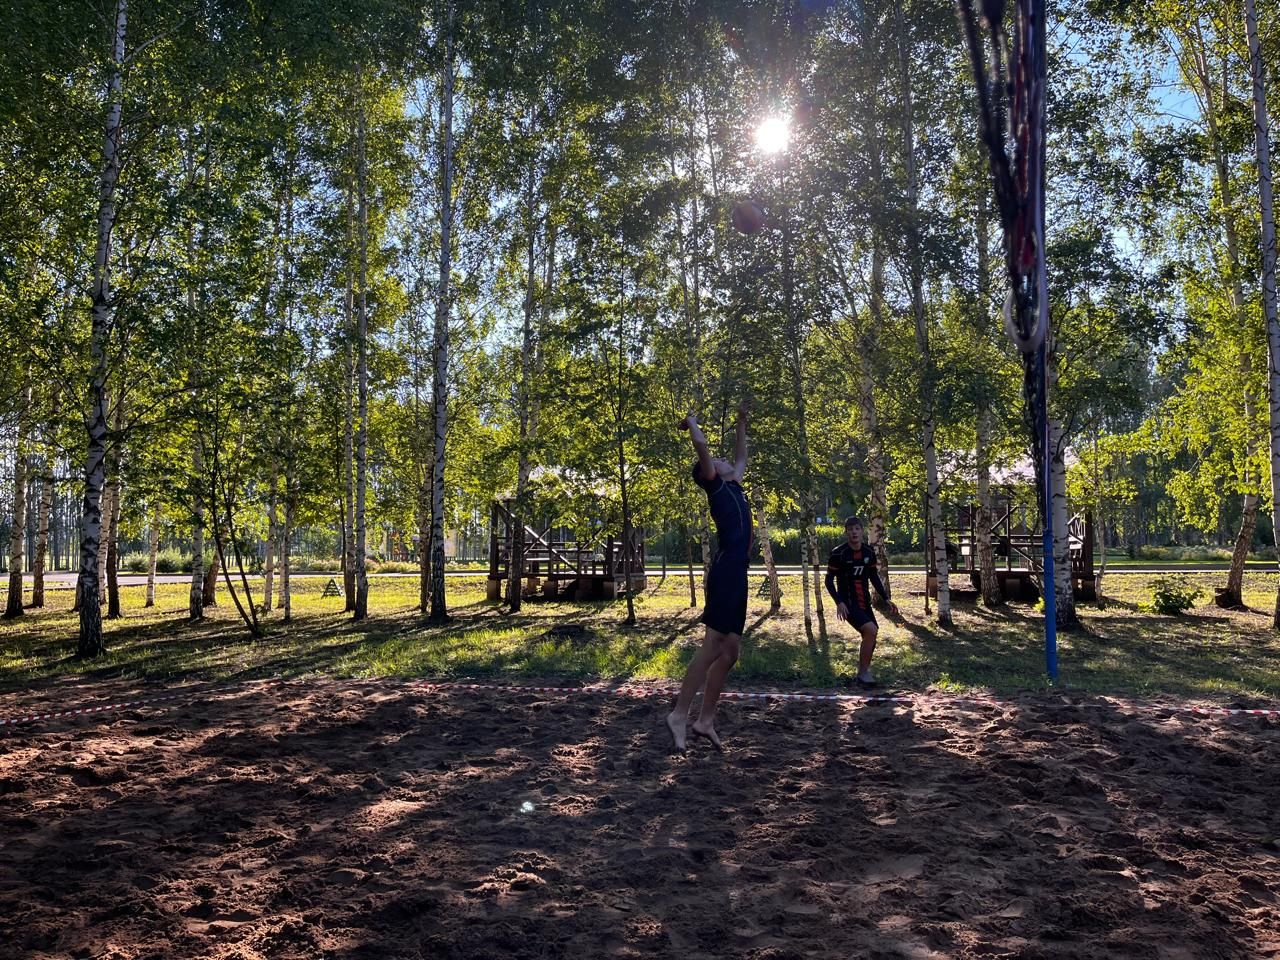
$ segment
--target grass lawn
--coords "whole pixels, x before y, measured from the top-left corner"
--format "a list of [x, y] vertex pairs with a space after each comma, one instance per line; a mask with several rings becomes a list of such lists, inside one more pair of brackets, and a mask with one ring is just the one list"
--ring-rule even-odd
[[[48, 608], [0, 624], [0, 691], [21, 689], [55, 677], [76, 674], [92, 680], [224, 680], [323, 674], [342, 677], [619, 678], [678, 678], [701, 639], [697, 609], [690, 609], [687, 580], [673, 575], [660, 583], [656, 575], [636, 602], [637, 626], [625, 627], [625, 602], [580, 603], [528, 601], [515, 617], [485, 598], [483, 577], [448, 579], [452, 623], [430, 626], [416, 610], [417, 584], [413, 578], [372, 578], [369, 619], [352, 624], [340, 598], [322, 598], [325, 579], [302, 579], [295, 583], [292, 624], [282, 624], [278, 611], [266, 619], [266, 636], [251, 640], [223, 588], [207, 620], [194, 626], [186, 621], [186, 585], [160, 585], [155, 608], [143, 609], [143, 587], [122, 588], [123, 618], [106, 624], [109, 654], [90, 662], [73, 657], [77, 617], [71, 612], [72, 590], [50, 591]], [[1280, 698], [1280, 639], [1268, 627], [1274, 598], [1274, 574], [1247, 573], [1244, 595], [1253, 612], [1225, 612], [1207, 604], [1178, 617], [1148, 613], [1150, 575], [1108, 574], [1108, 606], [1082, 606], [1083, 629], [1060, 637], [1060, 682], [1068, 687], [1100, 693], [1186, 697], [1221, 702]], [[1045, 687], [1041, 615], [1023, 604], [992, 611], [970, 604], [956, 605], [955, 629], [943, 631], [925, 617], [922, 597], [908, 594], [923, 587], [923, 576], [901, 575], [893, 582], [905, 619], [893, 624], [884, 617], [875, 667], [884, 683], [895, 688], [1006, 691]], [[794, 682], [812, 686], [846, 685], [856, 671], [857, 639], [826, 604], [830, 641], [806, 643], [798, 577], [785, 577], [783, 610], [770, 616], [765, 599], [752, 599], [742, 657], [730, 685]], [[1221, 574], [1181, 575], [1210, 595]], [[763, 572], [753, 569], [752, 587], [764, 584]]]

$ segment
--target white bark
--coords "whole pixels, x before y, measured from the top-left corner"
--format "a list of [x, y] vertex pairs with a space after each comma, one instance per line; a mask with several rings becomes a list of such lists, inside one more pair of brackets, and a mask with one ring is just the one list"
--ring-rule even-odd
[[281, 534], [279, 600], [280, 607], [283, 611], [283, 622], [287, 623], [291, 622], [291, 565], [290, 548], [293, 535], [294, 509], [296, 493], [292, 471], [290, 468], [286, 471], [285, 488], [285, 504], [283, 529]]
[[433, 388], [434, 441], [431, 555], [432, 594], [430, 619], [438, 622], [448, 619], [445, 586], [444, 526], [449, 344], [449, 323], [451, 312], [451, 253], [454, 199], [453, 190], [454, 137], [453, 130], [454, 39], [453, 4], [448, 5], [445, 58], [442, 70], [442, 144], [440, 209], [441, 213], [439, 282], [434, 329], [435, 365]]
[[815, 651], [817, 647], [813, 630], [813, 620], [811, 608], [810, 587], [810, 566], [808, 554], [808, 539], [805, 531], [802, 527], [798, 545], [799, 549], [802, 581], [802, 607], [807, 641], [811, 651]]
[[940, 481], [937, 467], [935, 405], [936, 375], [931, 349], [928, 320], [924, 304], [922, 255], [920, 230], [914, 219], [918, 215], [918, 197], [917, 166], [914, 154], [914, 114], [911, 90], [910, 59], [905, 27], [899, 10], [899, 62], [903, 101], [903, 133], [907, 206], [908, 215], [914, 220], [907, 226], [908, 244], [908, 269], [917, 348], [921, 361], [921, 438], [926, 477], [927, 508], [932, 536], [931, 548], [937, 583], [937, 621], [945, 627], [951, 624], [948, 563], [940, 497]]
[[[344, 301], [344, 320], [343, 335], [347, 340], [345, 351], [344, 386], [345, 412], [343, 466], [345, 485], [343, 508], [343, 551], [344, 603], [346, 612], [355, 609], [356, 555], [354, 521], [355, 506], [354, 443], [354, 420], [355, 364], [351, 341], [354, 332], [355, 296], [354, 272], [349, 261], [346, 272], [346, 295]], [[348, 192], [347, 203], [348, 237], [348, 260], [354, 256], [355, 240], [353, 207], [350, 192]]]
[[122, 470], [124, 457], [123, 444], [123, 398], [116, 405], [114, 431], [115, 435], [110, 458], [110, 522], [106, 553], [106, 566], [108, 605], [108, 619], [118, 619], [121, 615], [118, 577], [120, 536], [119, 531], [122, 508], [123, 489]]
[[114, 476], [109, 465], [104, 470], [104, 489], [102, 499], [102, 526], [99, 540], [98, 557], [98, 587], [100, 604], [106, 603], [107, 554], [113, 537], [113, 524], [116, 487]]
[[366, 142], [366, 119], [363, 83], [358, 74], [357, 137], [357, 208], [359, 239], [359, 284], [357, 306], [357, 362], [358, 404], [356, 430], [355, 579], [356, 596], [352, 619], [361, 620], [368, 616], [367, 541], [367, 510], [368, 374], [368, 315], [367, 290], [368, 214]]
[[158, 552], [161, 522], [159, 506], [154, 506], [152, 512], [149, 527], [149, 557], [146, 590], [145, 607], [155, 606], [156, 580]]
[[[1002, 604], [1004, 600], [998, 579], [992, 541], [992, 514], [990, 488], [991, 470], [990, 444], [994, 418], [990, 400], [984, 395], [980, 401], [976, 434], [977, 514], [975, 526], [975, 543], [970, 545], [972, 550], [976, 550], [982, 598], [985, 606], [993, 608]], [[975, 234], [977, 261], [978, 328], [984, 336], [992, 322], [991, 307], [990, 241], [987, 192], [983, 191], [977, 201], [975, 215]]]
[[[519, 612], [522, 604], [522, 581], [524, 574], [524, 521], [529, 478], [531, 470], [530, 444], [535, 440], [531, 427], [531, 384], [535, 334], [533, 321], [535, 294], [536, 225], [535, 196], [536, 161], [531, 163], [527, 175], [525, 204], [526, 236], [526, 291], [524, 300], [520, 376], [518, 388], [519, 440], [516, 493], [508, 578], [508, 602], [511, 612]], [[536, 115], [530, 118], [530, 128], [536, 123]]]
[[[1245, 300], [1242, 281], [1243, 271], [1240, 257], [1233, 189], [1226, 146], [1220, 132], [1217, 97], [1204, 46], [1201, 41], [1192, 52], [1191, 64], [1200, 86], [1206, 126], [1213, 154], [1227, 254], [1229, 293], [1236, 322], [1242, 332], [1247, 330]], [[1258, 498], [1255, 491], [1249, 488], [1244, 495], [1242, 518], [1225, 592], [1219, 596], [1219, 602], [1229, 607], [1242, 604], [1241, 592], [1245, 562], [1256, 525]], [[1251, 383], [1252, 365], [1246, 348], [1242, 353], [1241, 372], [1244, 389], [1244, 413], [1246, 425], [1246, 472], [1257, 442], [1252, 431], [1254, 407]], [[1247, 485], [1251, 481], [1247, 471], [1244, 481]], [[1200, 39], [1197, 23], [1196, 38]]]
[[267, 536], [265, 541], [264, 574], [264, 589], [262, 605], [263, 614], [269, 614], [272, 609], [274, 586], [275, 544], [277, 533], [277, 497], [276, 493], [278, 477], [274, 475], [274, 467], [273, 472], [267, 510], [268, 527]]
[[1053, 488], [1052, 516], [1053, 520], [1055, 612], [1056, 623], [1059, 627], [1070, 628], [1076, 624], [1076, 619], [1070, 550], [1069, 514], [1066, 493], [1066, 477], [1061, 423], [1050, 421], [1050, 439], [1052, 454], [1050, 458], [1050, 466]]
[[[25, 432], [26, 416], [20, 410], [17, 440], [15, 452], [13, 510], [13, 523], [11, 528], [9, 582], [4, 618], [23, 616], [24, 586], [23, 576], [26, 542], [26, 500], [28, 465], [28, 456]], [[29, 408], [31, 400], [31, 388], [29, 379], [25, 389], [25, 407]]]
[[85, 470], [80, 571], [79, 575], [80, 605], [78, 652], [81, 657], [94, 657], [104, 652], [98, 582], [98, 549], [101, 530], [101, 501], [107, 428], [105, 397], [105, 384], [107, 376], [107, 344], [110, 328], [110, 276], [111, 238], [116, 216], [115, 192], [119, 174], [119, 149], [122, 110], [121, 91], [127, 21], [127, 0], [117, 0], [110, 72], [106, 100], [107, 110], [102, 171], [99, 181], [99, 199], [92, 294], [91, 357], [93, 368], [89, 390], [88, 441]]
[[970, 546], [978, 551], [978, 564], [983, 604], [988, 607], [995, 607], [1004, 603], [996, 569], [992, 539], [992, 514], [990, 488], [991, 469], [990, 458], [990, 440], [992, 415], [989, 407], [984, 406], [979, 415], [977, 434], [976, 462], [977, 474], [977, 514], [975, 528], [975, 543]]
[[[868, 528], [870, 544], [876, 556], [879, 575], [887, 593], [891, 596], [887, 544], [888, 499], [883, 436], [880, 431], [873, 376], [871, 367], [879, 348], [879, 334], [884, 324], [884, 296], [883, 255], [880, 240], [877, 236], [873, 242], [872, 259], [871, 294], [869, 305], [870, 322], [862, 337], [862, 347], [860, 351], [860, 411], [867, 438], [867, 467], [871, 490], [871, 505]], [[879, 158], [877, 150], [875, 163], [878, 170]]]
[[[192, 507], [192, 569], [189, 595], [188, 618], [193, 622], [203, 619], [205, 605], [204, 535], [205, 531], [204, 490], [205, 477], [203, 441], [200, 424], [196, 423], [192, 438], [191, 464], [192, 486], [190, 491]], [[196, 288], [193, 282], [188, 282], [186, 293], [187, 309], [196, 350], [190, 377], [193, 409], [200, 415], [202, 400], [202, 368], [199, 352], [201, 348]], [[194, 189], [196, 174], [194, 131], [188, 137], [186, 156], [188, 188]], [[195, 223], [188, 225], [186, 242], [188, 267], [194, 270], [196, 255]]]
[[770, 587], [770, 608], [771, 612], [779, 611], [781, 604], [781, 594], [779, 580], [772, 549], [766, 508], [761, 497], [761, 504], [759, 508], [757, 534], [760, 540], [763, 557], [765, 561]]
[[188, 618], [192, 621], [201, 620], [204, 615], [204, 531], [205, 521], [202, 490], [204, 470], [203, 455], [200, 437], [193, 439], [192, 456], [192, 470], [194, 481], [192, 495], [192, 569], [189, 598]]
[[43, 469], [41, 475], [41, 492], [38, 511], [36, 544], [33, 566], [33, 582], [32, 607], [38, 609], [44, 607], [44, 585], [49, 543], [49, 526], [54, 496], [54, 447], [49, 443], [46, 447]]
[[806, 537], [807, 544], [808, 564], [813, 573], [813, 582], [812, 586], [815, 610], [819, 626], [819, 639], [825, 642], [827, 638], [823, 596], [825, 585], [821, 571], [820, 558], [817, 545], [815, 519], [812, 510], [808, 516], [807, 532]]
[[[1254, 117], [1261, 218], [1262, 274], [1261, 279], [1264, 313], [1267, 325], [1269, 368], [1269, 413], [1273, 527], [1277, 543], [1280, 543], [1280, 319], [1277, 308], [1276, 263], [1277, 256], [1270, 149], [1269, 117], [1266, 100], [1265, 73], [1260, 47], [1254, 0], [1245, 0], [1246, 24], [1250, 54], [1250, 68], [1253, 84]], [[1278, 586], [1272, 627], [1280, 630], [1280, 586]]]

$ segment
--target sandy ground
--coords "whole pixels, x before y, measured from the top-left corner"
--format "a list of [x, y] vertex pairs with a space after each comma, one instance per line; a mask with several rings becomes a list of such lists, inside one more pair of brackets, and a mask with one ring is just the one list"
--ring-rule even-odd
[[[699, 740], [686, 756], [669, 756], [661, 699], [416, 691], [402, 684], [324, 681], [214, 688], [195, 700], [0, 731], [0, 957], [43, 958], [596, 958], [995, 958], [1280, 958], [1280, 721], [1141, 713], [1104, 701], [1029, 696], [988, 705], [929, 699], [913, 704], [730, 702], [719, 725], [730, 751], [721, 757]], [[125, 699], [119, 686], [79, 684], [56, 697]], [[0, 698], [3, 717], [54, 696], [47, 690]]]

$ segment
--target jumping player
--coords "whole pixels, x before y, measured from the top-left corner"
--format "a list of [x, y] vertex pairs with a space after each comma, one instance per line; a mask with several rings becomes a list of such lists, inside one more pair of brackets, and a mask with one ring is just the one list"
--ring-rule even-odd
[[826, 587], [837, 606], [837, 615], [840, 620], [847, 621], [859, 631], [862, 637], [857, 678], [858, 684], [869, 687], [875, 685], [870, 666], [878, 635], [878, 625], [871, 603], [868, 586], [873, 586], [882, 600], [886, 602], [891, 613], [896, 616], [898, 612], [896, 605], [890, 601], [878, 574], [875, 555], [862, 541], [863, 527], [859, 517], [851, 516], [845, 522], [846, 541], [833, 549], [830, 556], [826, 578]]
[[693, 468], [694, 481], [706, 492], [720, 546], [712, 561], [705, 589], [705, 606], [701, 621], [706, 627], [703, 645], [688, 668], [676, 704], [666, 719], [676, 750], [686, 750], [686, 724], [694, 696], [705, 683], [700, 715], [691, 728], [696, 735], [706, 738], [718, 750], [724, 749], [713, 725], [717, 703], [727, 675], [738, 659], [747, 606], [748, 554], [753, 539], [751, 512], [741, 485], [747, 461], [747, 403], [739, 405], [734, 463], [711, 457], [705, 437], [693, 412], [678, 426], [689, 431], [698, 459]]

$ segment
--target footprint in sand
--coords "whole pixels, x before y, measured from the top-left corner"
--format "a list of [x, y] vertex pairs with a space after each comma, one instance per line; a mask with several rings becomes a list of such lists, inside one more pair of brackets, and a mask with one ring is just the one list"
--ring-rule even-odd
[[910, 855], [901, 857], [883, 860], [870, 866], [865, 877], [866, 883], [882, 883], [897, 880], [912, 879], [918, 877], [923, 873], [924, 863], [924, 855]]

